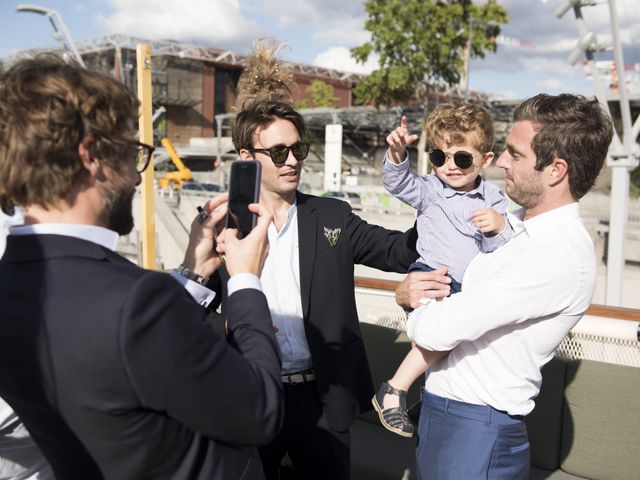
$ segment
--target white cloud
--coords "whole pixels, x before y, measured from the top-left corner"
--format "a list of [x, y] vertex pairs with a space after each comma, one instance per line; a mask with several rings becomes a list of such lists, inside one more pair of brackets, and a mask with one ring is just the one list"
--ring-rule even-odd
[[168, 39], [184, 41], [206, 42], [216, 46], [234, 46], [250, 44], [252, 38], [260, 35], [260, 30], [256, 22], [243, 17], [238, 0], [164, 0], [159, 2], [154, 0], [107, 0], [114, 11], [109, 15], [99, 17], [98, 21], [107, 33], [116, 33], [152, 39]]
[[567, 90], [565, 83], [561, 79], [555, 78], [551, 78], [537, 83], [542, 92], [543, 91], [553, 93], [558, 93]]
[[515, 91], [511, 90], [503, 90], [493, 95], [492, 98], [496, 99], [509, 100], [519, 99], [520, 97]]
[[348, 0], [257, 0], [250, 3], [256, 8], [260, 9], [271, 16], [275, 17], [278, 23], [283, 26], [319, 26], [326, 27], [333, 22], [356, 17], [362, 19], [358, 29], [363, 30], [364, 22], [364, 2]]
[[313, 63], [314, 65], [348, 72], [369, 74], [378, 67], [378, 59], [377, 55], [370, 55], [368, 61], [364, 64], [357, 63], [350, 53], [349, 49], [344, 47], [332, 47], [317, 55]]
[[322, 28], [317, 29], [313, 36], [317, 41], [327, 44], [338, 44], [348, 46], [358, 46], [369, 41], [371, 37], [370, 32], [364, 30], [363, 26], [365, 21], [363, 17], [348, 17], [329, 22]]

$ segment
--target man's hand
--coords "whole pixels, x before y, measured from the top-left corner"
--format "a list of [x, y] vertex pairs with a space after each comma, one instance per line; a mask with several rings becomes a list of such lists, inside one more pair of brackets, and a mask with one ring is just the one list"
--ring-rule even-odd
[[259, 277], [262, 271], [269, 247], [267, 234], [268, 228], [272, 220], [272, 215], [266, 211], [266, 209], [258, 204], [249, 204], [249, 210], [258, 215], [258, 220], [255, 228], [244, 239], [239, 239], [237, 229], [226, 229], [218, 236], [216, 248], [217, 252], [225, 255], [226, 266], [230, 276], [242, 273], [250, 273]]
[[504, 217], [494, 210], [490, 208], [484, 208], [482, 209], [478, 209], [473, 212], [471, 220], [476, 228], [488, 236], [494, 236], [502, 232], [505, 227], [505, 221]]
[[450, 295], [450, 285], [451, 279], [446, 276], [447, 268], [440, 268], [431, 272], [416, 271], [409, 273], [401, 283], [396, 290], [396, 302], [406, 310], [411, 310], [422, 306], [421, 300], [426, 298], [429, 299], [441, 299]]
[[193, 272], [200, 275], [210, 277], [221, 264], [221, 259], [215, 250], [216, 244], [216, 235], [223, 229], [226, 210], [223, 206], [227, 201], [229, 195], [225, 193], [214, 198], [203, 205], [202, 209], [206, 216], [197, 215], [192, 222], [191, 227], [188, 246], [184, 258], [183, 265]]
[[414, 142], [418, 137], [418, 135], [410, 135], [407, 125], [407, 120], [406, 116], [402, 116], [400, 126], [391, 132], [386, 138], [386, 140], [389, 146], [389, 153], [388, 158], [395, 163], [398, 164], [402, 163], [405, 159], [406, 146]]

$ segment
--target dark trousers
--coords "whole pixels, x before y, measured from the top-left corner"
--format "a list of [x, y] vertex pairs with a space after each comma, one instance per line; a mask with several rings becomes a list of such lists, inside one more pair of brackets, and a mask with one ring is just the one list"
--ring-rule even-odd
[[527, 431], [523, 417], [509, 415], [487, 406], [470, 404], [440, 397], [423, 390], [423, 400], [418, 432], [419, 440], [416, 455], [418, 475], [418, 480], [473, 480], [477, 479], [500, 480], [525, 480], [529, 479], [530, 463], [530, 452]]
[[[408, 272], [417, 271], [424, 271], [429, 272], [436, 270], [428, 265], [421, 262], [413, 262], [409, 267]], [[446, 276], [451, 279], [450, 288], [450, 295], [455, 293], [459, 293], [462, 287], [460, 282], [456, 281], [456, 280], [448, 274]]]
[[259, 449], [260, 455], [267, 480], [280, 480], [280, 467], [283, 457], [288, 454], [294, 470], [294, 478], [304, 480], [347, 480], [350, 476], [350, 431], [339, 432], [333, 431], [329, 426], [322, 408], [315, 381], [310, 381], [297, 384], [284, 384], [285, 404], [285, 418], [282, 430], [271, 443]]

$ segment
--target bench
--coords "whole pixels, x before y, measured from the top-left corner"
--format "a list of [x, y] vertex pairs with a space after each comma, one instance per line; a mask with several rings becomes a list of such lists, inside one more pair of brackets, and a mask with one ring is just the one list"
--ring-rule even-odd
[[[598, 479], [625, 480], [640, 477], [640, 455], [637, 450], [640, 437], [640, 409], [637, 402], [640, 397], [640, 368], [582, 359], [570, 360], [557, 356], [543, 368], [543, 385], [534, 410], [526, 419], [530, 439], [532, 460], [531, 479]], [[415, 439], [407, 439], [391, 433], [382, 427], [375, 412], [368, 412], [357, 419], [352, 429], [352, 474], [354, 480], [415, 479]], [[406, 333], [391, 328], [365, 323], [360, 323], [376, 387], [391, 376], [411, 347]], [[422, 382], [418, 381], [408, 393], [408, 406], [418, 400]]]

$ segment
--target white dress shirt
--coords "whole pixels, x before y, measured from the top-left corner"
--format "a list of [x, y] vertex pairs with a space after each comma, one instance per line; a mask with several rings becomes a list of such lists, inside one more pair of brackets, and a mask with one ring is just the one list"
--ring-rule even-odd
[[6, 244], [6, 237], [9, 233], [10, 227], [16, 225], [23, 224], [23, 214], [22, 209], [16, 206], [16, 210], [13, 216], [7, 216], [0, 208], [0, 258], [3, 256]]
[[301, 299], [297, 210], [295, 202], [288, 210], [285, 223], [278, 233], [273, 221], [268, 228], [269, 250], [261, 276], [262, 288], [267, 299], [274, 326], [278, 329], [276, 335], [282, 356], [282, 370], [283, 374], [298, 372], [308, 369], [313, 365], [304, 327]]
[[451, 352], [428, 370], [426, 385], [427, 391], [440, 396], [473, 404], [488, 405], [513, 415], [527, 415], [534, 407], [534, 398], [538, 395], [542, 379], [540, 368], [551, 359], [557, 346], [580, 319], [590, 305], [596, 282], [596, 260], [592, 242], [580, 219], [578, 203], [572, 203], [521, 222], [523, 211], [516, 212], [510, 219], [514, 228], [512, 239], [504, 246], [491, 253], [478, 255], [470, 264], [464, 276], [462, 292], [438, 302], [432, 302], [411, 313], [408, 324], [408, 335], [419, 345], [429, 350]]

